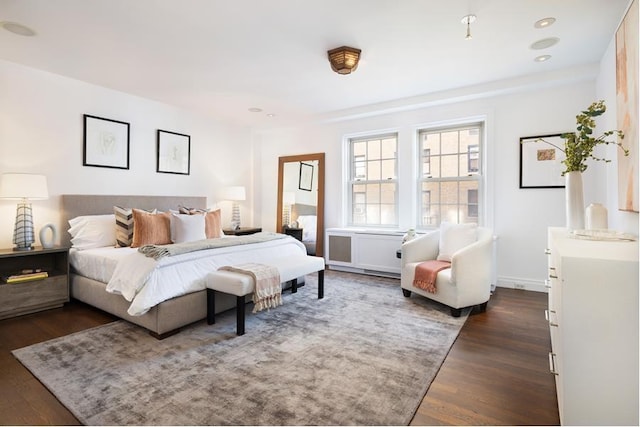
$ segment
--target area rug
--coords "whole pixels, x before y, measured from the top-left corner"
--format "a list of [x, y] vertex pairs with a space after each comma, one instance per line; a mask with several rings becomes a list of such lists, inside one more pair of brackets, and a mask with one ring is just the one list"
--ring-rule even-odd
[[325, 278], [325, 298], [318, 301], [316, 275], [307, 276], [306, 283], [296, 294], [285, 293], [283, 306], [254, 314], [247, 310], [246, 335], [235, 336], [235, 310], [216, 316], [216, 324], [209, 326], [205, 320], [184, 328], [180, 333], [159, 341], [140, 328], [125, 321], [119, 321], [13, 351], [14, 355], [85, 425], [405, 425], [409, 423], [466, 319], [468, 310], [459, 318], [450, 317], [448, 308], [418, 296], [403, 297], [398, 280], [327, 271]]

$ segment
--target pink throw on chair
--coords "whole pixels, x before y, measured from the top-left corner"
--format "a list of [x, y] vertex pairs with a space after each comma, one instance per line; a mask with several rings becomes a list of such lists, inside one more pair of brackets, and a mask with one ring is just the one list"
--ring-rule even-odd
[[413, 284], [414, 287], [422, 289], [430, 293], [437, 293], [436, 282], [437, 276], [439, 272], [451, 266], [451, 263], [447, 261], [429, 260], [420, 263], [416, 266]]

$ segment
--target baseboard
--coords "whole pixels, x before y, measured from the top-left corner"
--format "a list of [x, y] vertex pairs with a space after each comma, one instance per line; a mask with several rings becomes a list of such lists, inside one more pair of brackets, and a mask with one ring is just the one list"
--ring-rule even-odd
[[544, 281], [537, 281], [529, 279], [499, 276], [497, 282], [497, 287], [526, 290], [538, 292], [547, 293], [547, 289], [545, 285]]

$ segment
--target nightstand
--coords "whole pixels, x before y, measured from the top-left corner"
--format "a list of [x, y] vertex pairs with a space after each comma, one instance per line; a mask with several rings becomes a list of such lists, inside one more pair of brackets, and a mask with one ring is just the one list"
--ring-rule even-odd
[[[63, 247], [57, 247], [46, 249], [37, 247], [29, 251], [15, 251], [11, 249], [0, 249], [0, 319], [8, 318], [53, 308], [61, 307], [64, 303], [69, 301], [69, 269], [68, 256], [69, 248]], [[49, 273], [47, 278], [15, 283], [6, 283], [6, 277], [20, 273], [24, 270], [38, 270]]]
[[303, 228], [285, 227], [283, 228], [284, 234], [289, 235], [300, 241], [302, 241], [303, 235]]
[[237, 236], [244, 235], [248, 235], [260, 232], [263, 230], [261, 228], [243, 227], [242, 227], [238, 229], [224, 229], [223, 231], [225, 235], [233, 235]]

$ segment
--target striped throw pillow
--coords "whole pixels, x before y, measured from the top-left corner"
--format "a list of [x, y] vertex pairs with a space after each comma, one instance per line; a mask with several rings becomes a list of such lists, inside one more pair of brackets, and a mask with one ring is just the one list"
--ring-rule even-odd
[[114, 211], [116, 222], [116, 247], [130, 247], [133, 239], [134, 226], [133, 213], [131, 208], [125, 208], [117, 206], [114, 206]]

